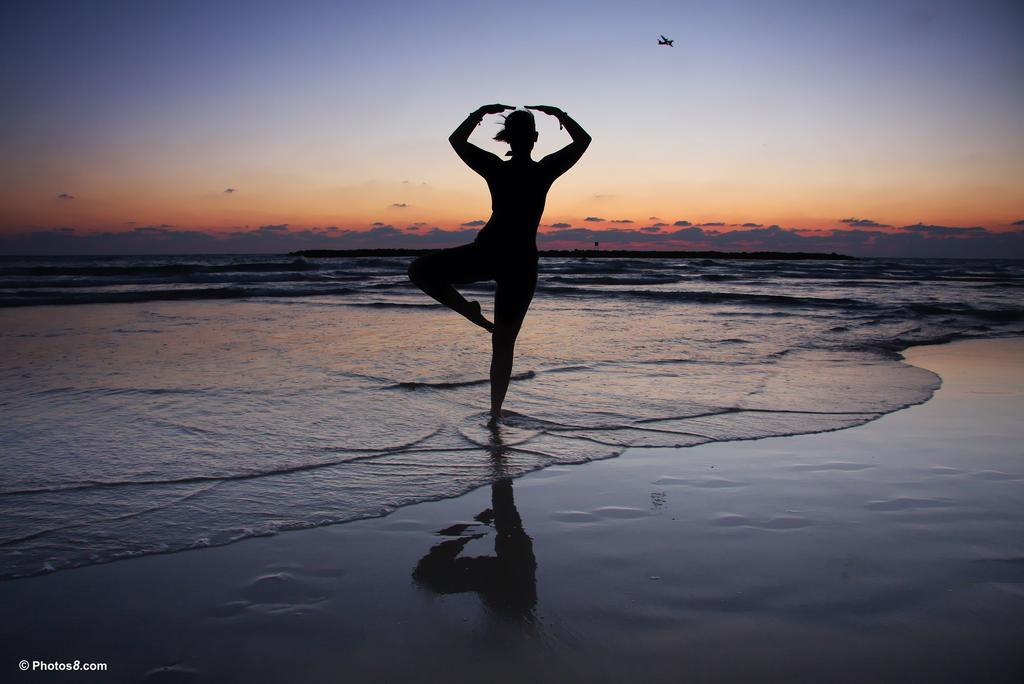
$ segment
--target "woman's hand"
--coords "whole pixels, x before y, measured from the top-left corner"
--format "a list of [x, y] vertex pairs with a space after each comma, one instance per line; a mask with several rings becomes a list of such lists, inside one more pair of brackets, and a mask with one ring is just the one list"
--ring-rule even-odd
[[565, 112], [556, 107], [547, 105], [535, 105], [533, 106], [526, 106], [527, 109], [533, 109], [560, 119], [565, 116]]
[[515, 107], [502, 104], [489, 104], [481, 107], [476, 110], [476, 113], [483, 115], [494, 114], [498, 114], [510, 109], [515, 109]]
[[561, 130], [571, 119], [564, 111], [557, 107], [546, 105], [536, 105], [532, 106], [526, 106], [527, 109], [532, 109], [553, 116], [558, 120], [560, 129]]

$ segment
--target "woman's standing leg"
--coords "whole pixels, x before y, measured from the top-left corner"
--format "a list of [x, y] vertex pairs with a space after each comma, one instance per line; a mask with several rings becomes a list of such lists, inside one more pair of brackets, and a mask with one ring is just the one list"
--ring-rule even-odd
[[479, 302], [466, 300], [452, 285], [462, 284], [491, 279], [477, 248], [471, 244], [455, 248], [443, 250], [422, 256], [413, 261], [408, 270], [408, 276], [413, 283], [433, 298], [489, 332], [493, 332], [495, 326], [483, 316]]
[[492, 360], [490, 370], [491, 400], [491, 419], [498, 420], [501, 416], [501, 410], [507, 391], [512, 371], [515, 343], [535, 291], [537, 276], [535, 266], [532, 271], [524, 272], [511, 279], [503, 279], [498, 282], [495, 297], [495, 315], [494, 330], [492, 334]]

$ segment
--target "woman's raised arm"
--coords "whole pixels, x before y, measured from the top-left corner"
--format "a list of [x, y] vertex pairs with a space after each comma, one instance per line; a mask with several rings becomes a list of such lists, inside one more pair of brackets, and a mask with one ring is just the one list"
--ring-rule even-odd
[[573, 119], [562, 110], [556, 107], [544, 105], [527, 106], [528, 109], [534, 109], [557, 118], [560, 124], [570, 135], [572, 142], [564, 148], [545, 157], [541, 162], [550, 168], [555, 177], [560, 176], [577, 163], [589, 146], [592, 140], [591, 136]]
[[499, 161], [496, 156], [468, 142], [468, 138], [473, 130], [487, 114], [496, 114], [515, 107], [499, 104], [484, 105], [470, 114], [455, 130], [448, 138], [453, 148], [459, 156], [468, 166], [481, 175], [485, 175], [488, 168]]

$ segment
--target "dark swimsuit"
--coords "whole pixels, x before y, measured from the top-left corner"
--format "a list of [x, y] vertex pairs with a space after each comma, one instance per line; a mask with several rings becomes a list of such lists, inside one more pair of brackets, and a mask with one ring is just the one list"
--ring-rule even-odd
[[485, 175], [492, 197], [492, 217], [480, 231], [473, 243], [428, 254], [416, 260], [416, 266], [455, 285], [491, 280], [496, 281], [495, 306], [495, 325], [509, 324], [518, 327], [526, 313], [533, 297], [537, 280], [537, 262], [536, 233], [543, 210], [547, 192], [557, 175], [549, 170], [543, 161], [522, 165], [515, 162], [500, 162], [495, 158], [496, 165]]

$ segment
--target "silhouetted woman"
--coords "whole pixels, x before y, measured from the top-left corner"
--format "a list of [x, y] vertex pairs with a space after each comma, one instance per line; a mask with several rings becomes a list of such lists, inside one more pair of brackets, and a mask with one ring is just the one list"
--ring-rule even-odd
[[[504, 105], [485, 105], [472, 113], [448, 138], [460, 158], [487, 181], [492, 200], [492, 215], [473, 243], [429, 254], [414, 260], [409, 269], [409, 278], [428, 295], [492, 333], [492, 358], [490, 370], [492, 420], [499, 420], [511, 373], [515, 341], [533, 296], [537, 278], [536, 232], [544, 209], [546, 195], [553, 182], [579, 160], [591, 142], [591, 137], [571, 118], [558, 108], [544, 105], [527, 107], [555, 117], [571, 136], [572, 143], [538, 162], [531, 159], [531, 152], [538, 138], [533, 113], [519, 109], [506, 116], [503, 128], [494, 138], [510, 145], [508, 162], [468, 142], [469, 135], [485, 116], [514, 108]], [[479, 302], [469, 302], [452, 286], [493, 279], [496, 283], [493, 324], [482, 315]]]

